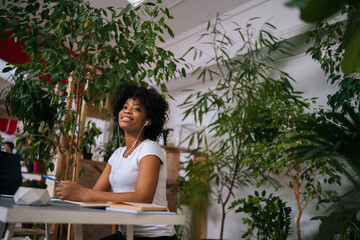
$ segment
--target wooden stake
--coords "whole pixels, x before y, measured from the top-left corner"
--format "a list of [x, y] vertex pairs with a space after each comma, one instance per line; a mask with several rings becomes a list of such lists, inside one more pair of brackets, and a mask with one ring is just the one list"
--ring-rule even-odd
[[[67, 166], [66, 163], [66, 158], [67, 154], [71, 154], [71, 147], [69, 150], [68, 148], [69, 146], [68, 134], [61, 134], [60, 138], [60, 142], [57, 150], [56, 163], [55, 168], [56, 178], [59, 180], [65, 180], [67, 176], [65, 174]], [[69, 76], [68, 81], [66, 92], [67, 93], [66, 106], [67, 113], [64, 115], [62, 120], [64, 124], [68, 123], [70, 119], [70, 115], [69, 112], [71, 111], [72, 103], [71, 92], [73, 91], [74, 85], [73, 79], [72, 76]], [[65, 150], [63, 149], [68, 149], [68, 152], [67, 153], [61, 152]]]
[[[85, 127], [86, 120], [87, 116], [87, 102], [84, 100], [82, 100], [81, 114], [80, 117], [81, 124], [79, 127], [79, 133], [80, 135], [78, 139], [81, 139], [84, 134], [83, 130]], [[73, 174], [73, 181], [78, 182], [79, 182], [79, 175], [81, 168], [81, 164], [82, 154], [79, 150], [76, 154], [76, 156]], [[88, 79], [87, 81], [84, 88], [84, 94], [87, 94], [89, 81]], [[81, 141], [79, 140], [80, 141], [76, 144], [79, 146], [81, 145]]]

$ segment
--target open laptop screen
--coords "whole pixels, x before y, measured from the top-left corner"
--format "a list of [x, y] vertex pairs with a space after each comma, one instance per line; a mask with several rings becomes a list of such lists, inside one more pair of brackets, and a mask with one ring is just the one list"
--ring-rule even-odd
[[0, 152], [0, 194], [4, 194], [13, 195], [19, 187], [22, 182], [21, 168], [20, 163], [20, 157], [17, 155], [1, 151]]

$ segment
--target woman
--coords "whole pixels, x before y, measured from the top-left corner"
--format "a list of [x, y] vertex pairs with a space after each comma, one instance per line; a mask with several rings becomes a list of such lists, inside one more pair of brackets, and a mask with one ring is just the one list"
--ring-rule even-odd
[[[118, 88], [112, 102], [112, 108], [115, 120], [118, 122], [121, 133], [125, 135], [126, 146], [118, 148], [110, 158], [105, 168], [94, 187], [91, 189], [85, 188], [76, 183], [69, 181], [62, 181], [56, 188], [56, 193], [59, 198], [78, 201], [107, 201], [111, 202], [122, 201], [152, 203], [159, 205], [167, 205], [166, 194], [166, 180], [167, 174], [166, 157], [164, 152], [156, 141], [159, 137], [161, 133], [167, 117], [168, 106], [166, 102], [156, 90], [151, 88], [150, 89], [137, 85], [132, 85], [124, 84]], [[139, 225], [134, 227], [134, 231], [135, 239], [176, 239], [174, 225]], [[109, 236], [103, 239], [125, 239], [121, 234], [126, 234], [126, 228], [122, 226], [120, 228], [121, 232]]]
[[6, 142], [2, 143], [4, 144], [4, 151], [9, 153], [13, 153], [14, 145], [14, 143], [12, 142]]

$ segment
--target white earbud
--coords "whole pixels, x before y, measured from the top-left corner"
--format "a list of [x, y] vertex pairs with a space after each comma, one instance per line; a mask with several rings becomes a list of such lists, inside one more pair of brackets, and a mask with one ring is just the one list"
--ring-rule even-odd
[[148, 120], [147, 120], [144, 125], [145, 127], [148, 123]]

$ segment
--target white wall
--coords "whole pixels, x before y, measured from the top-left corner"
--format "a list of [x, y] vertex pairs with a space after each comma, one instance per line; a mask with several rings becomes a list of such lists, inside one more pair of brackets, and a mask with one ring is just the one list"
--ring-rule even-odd
[[[251, 2], [229, 12], [226, 15], [224, 24], [227, 29], [232, 30], [234, 25], [230, 21], [235, 21], [243, 25], [252, 17], [260, 17], [264, 21], [269, 21], [277, 27], [279, 36], [286, 38], [291, 38], [302, 34], [311, 27], [299, 20], [299, 14], [297, 9], [291, 9], [284, 6], [285, 0], [253, 0]], [[310, 56], [304, 54], [305, 45], [297, 45], [296, 56], [278, 61], [278, 67], [287, 72], [297, 81], [293, 84], [296, 90], [304, 92], [304, 98], [318, 97], [317, 104], [325, 106], [327, 101], [327, 95], [335, 91], [334, 87], [329, 85], [319, 65], [313, 62]], [[204, 85], [189, 77], [189, 79], [177, 79], [169, 83], [170, 93], [176, 100], [169, 100], [170, 108], [170, 118], [167, 127], [175, 129], [174, 136], [176, 144], [179, 142], [179, 132], [182, 125], [194, 124], [194, 119], [190, 117], [182, 121], [183, 111], [178, 107], [187, 97], [188, 93], [180, 91], [188, 87], [196, 90], [213, 87], [215, 83], [207, 81]], [[211, 56], [211, 51], [199, 45], [196, 41], [197, 37], [204, 31], [204, 24], [192, 30], [177, 37], [164, 47], [175, 53], [175, 56], [179, 57], [188, 50], [191, 46], [200, 47], [206, 51], [207, 56], [191, 63], [196, 67], [204, 64]], [[207, 215], [207, 239], [219, 238], [221, 213], [220, 207], [214, 202], [208, 208]], [[226, 219], [224, 235], [224, 239], [239, 239], [246, 227], [242, 225], [241, 214], [230, 212]], [[312, 239], [312, 236], [317, 232], [319, 223], [308, 220], [320, 213], [314, 211], [313, 206], [309, 206], [303, 214], [302, 221], [302, 235], [303, 239]], [[296, 216], [296, 205], [291, 194], [288, 190], [283, 190], [273, 194], [280, 195], [292, 208], [292, 217], [295, 224]], [[236, 191], [236, 199], [245, 197], [250, 194], [253, 195], [255, 187]], [[293, 223], [293, 234], [291, 239], [296, 239], [296, 227]], [[274, 191], [271, 187], [266, 190], [269, 193]], [[206, 125], [209, 121], [208, 117], [204, 122]]]

